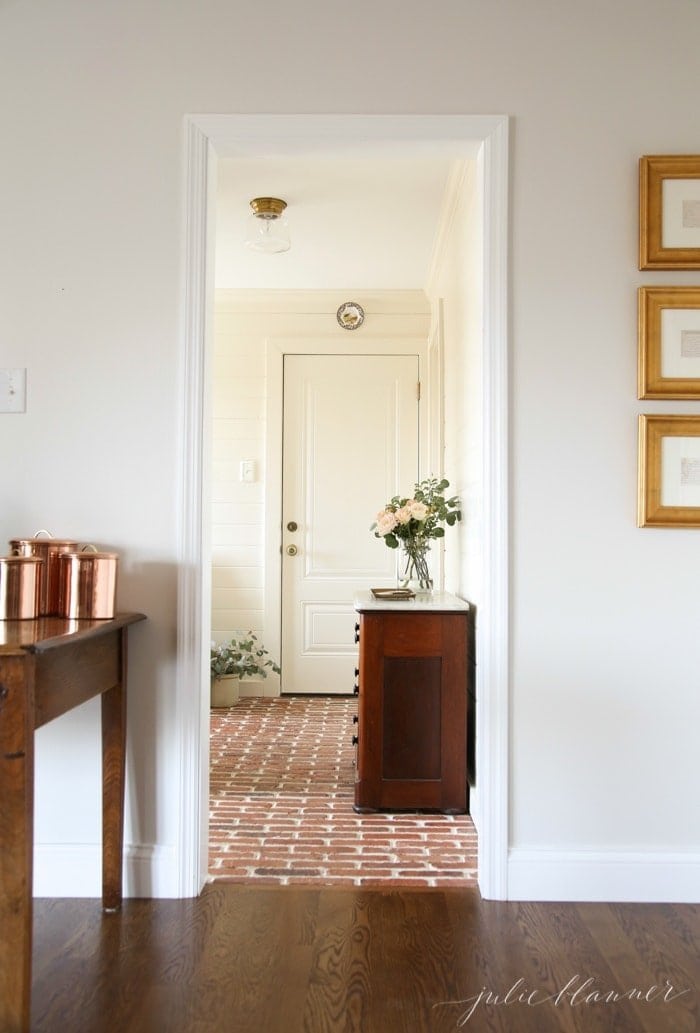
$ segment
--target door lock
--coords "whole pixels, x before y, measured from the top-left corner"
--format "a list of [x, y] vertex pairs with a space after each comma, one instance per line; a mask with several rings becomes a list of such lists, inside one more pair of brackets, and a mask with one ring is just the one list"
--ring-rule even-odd
[[298, 552], [298, 548], [294, 545], [290, 545], [286, 547], [286, 551], [289, 556], [296, 556]]

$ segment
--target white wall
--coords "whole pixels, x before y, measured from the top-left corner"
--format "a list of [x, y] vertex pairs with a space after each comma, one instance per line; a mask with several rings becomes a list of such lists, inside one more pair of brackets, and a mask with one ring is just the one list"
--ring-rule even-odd
[[445, 538], [445, 586], [478, 606], [482, 603], [483, 507], [482, 421], [483, 411], [482, 368], [482, 308], [483, 274], [481, 258], [483, 246], [480, 201], [476, 163], [458, 163], [449, 189], [438, 256], [427, 289], [436, 316], [441, 311], [443, 360], [444, 454], [442, 473], [450, 480], [449, 494], [458, 494], [461, 500], [462, 520], [453, 530], [447, 530]]
[[[28, 413], [0, 419], [0, 540], [43, 526], [117, 547], [124, 557], [120, 605], [144, 610], [150, 621], [133, 631], [130, 754], [133, 800], [127, 837], [143, 870], [157, 873], [151, 890], [168, 893], [178, 838], [179, 715], [173, 708], [178, 447], [177, 373], [181, 301], [182, 124], [186, 112], [498, 112], [512, 115], [512, 828], [512, 893], [534, 893], [543, 858], [554, 857], [546, 889], [562, 896], [614, 892], [615, 879], [654, 850], [655, 872], [639, 867], [638, 896], [692, 893], [686, 861], [697, 861], [700, 837], [696, 732], [700, 719], [697, 630], [698, 531], [635, 528], [636, 416], [641, 411], [699, 411], [692, 403], [639, 403], [635, 396], [635, 290], [640, 283], [700, 284], [699, 273], [641, 273], [636, 269], [637, 159], [643, 153], [698, 152], [700, 7], [690, 0], [491, 1], [444, 0], [435, 10], [419, 0], [355, 0], [351, 24], [364, 30], [358, 48], [337, 45], [348, 14], [323, 0], [286, 2], [126, 0], [6, 0], [0, 7], [1, 203], [0, 350], [2, 365], [28, 368]], [[40, 733], [36, 837], [44, 843], [79, 844], [86, 859], [98, 841], [95, 709], [90, 706]], [[42, 882], [44, 892], [96, 891], [96, 863], [89, 859], [82, 879]], [[280, 31], [267, 34], [263, 62], [253, 29], [276, 16]], [[74, 755], [85, 747], [86, 767], [76, 771]]]

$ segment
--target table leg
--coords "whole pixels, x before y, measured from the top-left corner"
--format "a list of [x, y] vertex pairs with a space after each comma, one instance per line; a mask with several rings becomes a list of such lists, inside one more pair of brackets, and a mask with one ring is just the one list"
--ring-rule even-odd
[[126, 679], [127, 659], [126, 635], [123, 629], [116, 633], [120, 652], [120, 682], [102, 694], [102, 767], [103, 789], [103, 854], [102, 867], [103, 909], [110, 911], [119, 909], [122, 901], [123, 842], [125, 774], [126, 714]]
[[33, 657], [4, 655], [0, 661], [0, 887], [0, 1026], [3, 1033], [25, 1033], [29, 1030], [30, 1010], [32, 933], [33, 798], [34, 754], [34, 662]]

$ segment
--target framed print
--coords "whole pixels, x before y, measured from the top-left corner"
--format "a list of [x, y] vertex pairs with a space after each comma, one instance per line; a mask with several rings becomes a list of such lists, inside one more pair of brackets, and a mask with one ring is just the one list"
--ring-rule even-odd
[[641, 287], [638, 291], [638, 397], [652, 399], [700, 399], [700, 287]]
[[700, 269], [700, 156], [696, 155], [642, 156], [639, 165], [640, 189], [640, 224], [639, 269]]
[[639, 415], [638, 526], [677, 527], [700, 527], [700, 416], [672, 415]]

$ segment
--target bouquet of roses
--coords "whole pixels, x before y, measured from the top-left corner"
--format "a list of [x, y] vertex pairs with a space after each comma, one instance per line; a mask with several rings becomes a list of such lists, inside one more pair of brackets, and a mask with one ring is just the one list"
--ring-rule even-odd
[[399, 543], [426, 542], [430, 539], [436, 539], [444, 536], [444, 524], [452, 526], [461, 519], [458, 496], [445, 499], [445, 491], [449, 486], [449, 481], [445, 479], [428, 478], [415, 484], [413, 496], [409, 498], [394, 496], [377, 515], [376, 520], [369, 529], [374, 531], [375, 537], [384, 539], [385, 544], [390, 548], [397, 548]]

